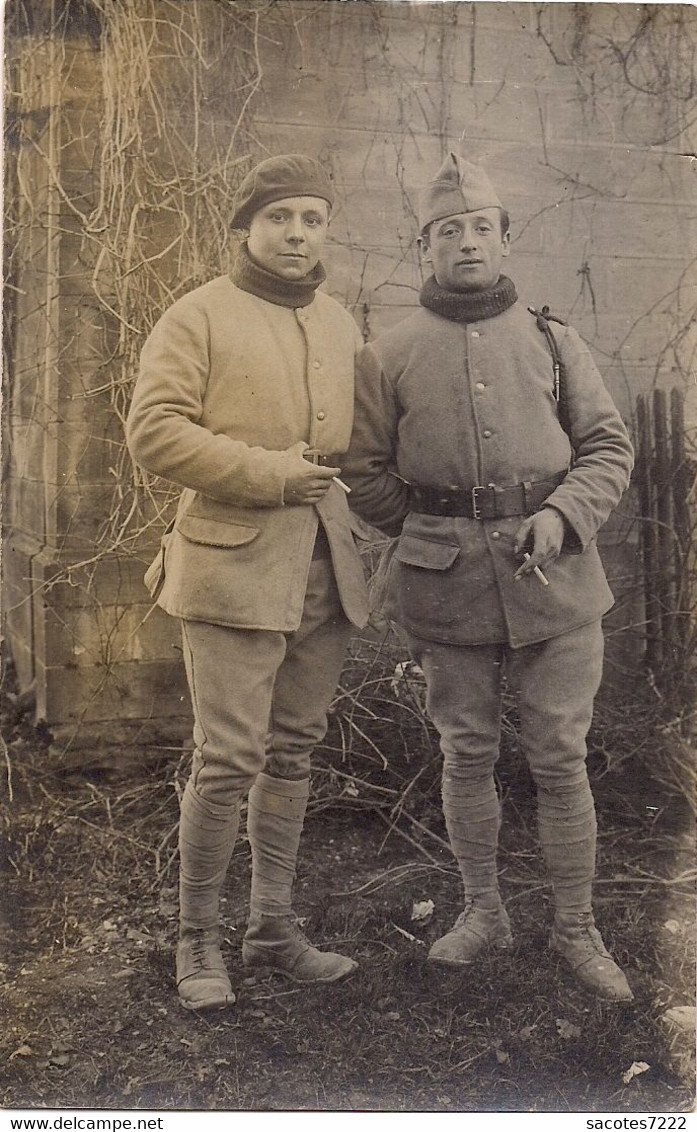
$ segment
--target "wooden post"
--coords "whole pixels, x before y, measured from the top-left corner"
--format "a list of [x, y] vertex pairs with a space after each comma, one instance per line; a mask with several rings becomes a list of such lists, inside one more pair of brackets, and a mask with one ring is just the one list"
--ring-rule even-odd
[[660, 611], [654, 588], [657, 556], [657, 536], [653, 510], [651, 470], [652, 466], [652, 434], [650, 413], [647, 399], [640, 394], [636, 401], [639, 446], [637, 468], [641, 526], [640, 530], [644, 580], [645, 610], [645, 664], [654, 673], [659, 670], [661, 662]]
[[655, 588], [660, 609], [662, 648], [662, 681], [664, 685], [670, 681], [675, 665], [675, 592], [674, 543], [671, 471], [668, 441], [667, 399], [665, 391], [656, 389], [653, 394], [654, 428], [655, 440], [654, 473], [658, 552], [656, 566], [657, 572]]
[[681, 670], [685, 661], [690, 622], [689, 602], [690, 598], [689, 573], [690, 537], [690, 515], [688, 502], [689, 482], [689, 470], [686, 457], [683, 395], [678, 388], [671, 390], [671, 481], [675, 535], [674, 546], [674, 566], [676, 582], [676, 636]]

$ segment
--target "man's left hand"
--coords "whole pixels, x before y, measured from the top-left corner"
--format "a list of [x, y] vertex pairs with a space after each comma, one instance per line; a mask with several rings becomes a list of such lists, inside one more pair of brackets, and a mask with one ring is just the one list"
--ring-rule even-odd
[[530, 557], [518, 569], [515, 574], [515, 579], [519, 579], [533, 572], [536, 566], [543, 570], [556, 560], [561, 551], [565, 535], [565, 523], [561, 513], [550, 507], [546, 507], [524, 520], [516, 532], [514, 549], [517, 556], [529, 549]]

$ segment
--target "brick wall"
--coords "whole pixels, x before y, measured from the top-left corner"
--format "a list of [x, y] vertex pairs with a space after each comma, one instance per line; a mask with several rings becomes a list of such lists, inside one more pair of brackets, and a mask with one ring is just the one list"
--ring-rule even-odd
[[[680, 385], [694, 363], [694, 339], [686, 329], [696, 296], [691, 250], [695, 245], [694, 195], [693, 142], [685, 125], [690, 104], [680, 83], [680, 27], [665, 14], [638, 36], [636, 10], [624, 5], [588, 5], [352, 3], [284, 0], [271, 8], [249, 4], [243, 11], [261, 81], [251, 91], [244, 128], [235, 144], [240, 157], [303, 149], [332, 165], [340, 196], [326, 259], [329, 291], [352, 309], [367, 338], [400, 318], [416, 305], [421, 275], [414, 244], [417, 189], [452, 147], [486, 166], [512, 216], [513, 249], [506, 266], [523, 298], [573, 321], [590, 345], [624, 416], [631, 421], [635, 395], [655, 385]], [[175, 626], [149, 606], [140, 578], [160, 530], [155, 521], [118, 553], [93, 561], [122, 468], [121, 428], [112, 397], [99, 394], [105, 375], [104, 343], [121, 332], [95, 297], [92, 282], [98, 246], [51, 179], [51, 162], [60, 170], [60, 186], [88, 213], [99, 156], [103, 55], [85, 38], [51, 60], [52, 45], [18, 44], [26, 109], [45, 113], [36, 148], [20, 146], [20, 171], [32, 184], [34, 201], [25, 216], [10, 429], [12, 442], [4, 577], [9, 635], [23, 686], [36, 681], [37, 715], [58, 726], [121, 720], [165, 722], [187, 717]], [[629, 520], [620, 516], [604, 531], [604, 552], [622, 599], [616, 618], [638, 622], [636, 553]], [[180, 76], [177, 128], [192, 132], [194, 117], [222, 138], [231, 127], [230, 105], [223, 88], [207, 97]], [[196, 17], [214, 43], [239, 51], [239, 29], [213, 0], [196, 0]], [[151, 209], [153, 252], [173, 238], [169, 221]], [[157, 49], [149, 64], [161, 77], [172, 66], [166, 50]], [[152, 11], [165, 21], [174, 9], [169, 0], [153, 0]], [[661, 79], [660, 60], [676, 72], [671, 84]], [[60, 100], [60, 131], [49, 112]], [[694, 30], [696, 15], [687, 7], [680, 10]], [[626, 635], [627, 651], [637, 653], [637, 641]]]

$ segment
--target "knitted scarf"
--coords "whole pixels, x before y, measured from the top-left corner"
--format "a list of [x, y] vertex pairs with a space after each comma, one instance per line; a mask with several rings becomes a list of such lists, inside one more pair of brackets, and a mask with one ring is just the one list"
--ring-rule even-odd
[[514, 284], [508, 277], [501, 275], [495, 285], [483, 291], [475, 292], [455, 292], [447, 290], [439, 285], [433, 274], [424, 283], [420, 293], [420, 304], [439, 315], [452, 321], [467, 323], [480, 321], [499, 315], [512, 306], [517, 300], [517, 293]]
[[318, 263], [310, 273], [300, 280], [290, 280], [284, 279], [265, 269], [250, 257], [246, 243], [241, 243], [230, 273], [231, 281], [241, 289], [271, 303], [289, 308], [306, 307], [313, 301], [317, 287], [325, 280], [326, 276], [322, 263]]

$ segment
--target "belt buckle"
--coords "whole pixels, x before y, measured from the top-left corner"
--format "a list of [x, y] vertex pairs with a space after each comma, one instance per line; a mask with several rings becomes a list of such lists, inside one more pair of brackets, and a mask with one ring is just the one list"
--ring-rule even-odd
[[308, 448], [303, 453], [303, 458], [317, 466], [322, 466], [322, 461], [326, 458], [317, 450]]
[[[498, 517], [497, 501], [496, 494], [496, 486], [493, 482], [486, 485], [478, 485], [473, 488], [471, 493], [473, 516], [476, 519], [493, 519]], [[479, 492], [488, 503], [489, 497], [485, 493], [492, 492], [491, 501], [493, 506], [489, 509], [491, 513], [483, 515], [482, 510], [482, 505], [479, 501]]]

